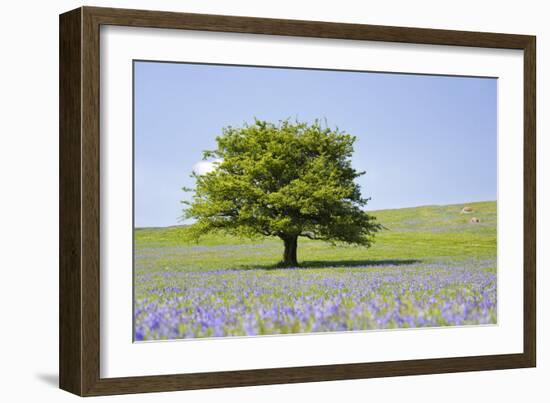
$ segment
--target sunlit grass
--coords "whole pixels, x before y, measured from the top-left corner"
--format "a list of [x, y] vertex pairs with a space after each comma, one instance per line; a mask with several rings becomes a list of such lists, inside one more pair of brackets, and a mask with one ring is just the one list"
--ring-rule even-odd
[[[282, 242], [275, 238], [241, 239], [221, 234], [207, 235], [198, 244], [185, 242], [185, 226], [159, 229], [137, 229], [135, 233], [136, 339], [143, 339], [245, 335], [322, 331], [492, 323], [496, 323], [496, 202], [468, 203], [475, 211], [471, 214], [461, 214], [462, 205], [432, 206], [372, 212], [386, 229], [378, 234], [374, 246], [370, 248], [335, 245], [300, 238], [298, 252], [300, 268], [278, 269], [276, 264], [282, 259]], [[475, 215], [481, 222], [474, 225], [469, 221]]]

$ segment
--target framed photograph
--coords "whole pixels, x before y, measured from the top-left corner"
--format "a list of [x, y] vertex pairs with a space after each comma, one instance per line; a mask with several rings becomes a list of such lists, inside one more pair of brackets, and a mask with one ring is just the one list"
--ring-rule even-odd
[[535, 287], [536, 257], [535, 36], [84, 7], [60, 15], [60, 388], [84, 396], [534, 367], [536, 362]]

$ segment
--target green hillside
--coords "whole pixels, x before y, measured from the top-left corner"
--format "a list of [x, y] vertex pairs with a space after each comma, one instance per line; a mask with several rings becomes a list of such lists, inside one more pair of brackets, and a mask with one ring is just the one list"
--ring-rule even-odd
[[[329, 244], [300, 237], [298, 251], [298, 259], [303, 267], [337, 267], [406, 264], [413, 262], [435, 263], [444, 261], [483, 260], [496, 260], [496, 201], [439, 206], [431, 206], [375, 211], [371, 212], [386, 229], [377, 234], [375, 245], [369, 248]], [[135, 259], [137, 272], [156, 270], [180, 271], [243, 268], [272, 268], [282, 258], [282, 242], [276, 238], [242, 239], [224, 235], [209, 235], [196, 244], [185, 241], [186, 226], [135, 230]], [[464, 206], [470, 206], [474, 211], [469, 214], [460, 214]], [[472, 216], [478, 218], [480, 223], [471, 223]]]

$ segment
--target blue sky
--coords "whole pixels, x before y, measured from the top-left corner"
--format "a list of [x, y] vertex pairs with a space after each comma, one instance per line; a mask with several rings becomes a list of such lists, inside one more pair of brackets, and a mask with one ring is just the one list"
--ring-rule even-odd
[[359, 181], [364, 196], [372, 198], [367, 210], [488, 200], [496, 200], [497, 172], [497, 79], [481, 78], [250, 67], [146, 62], [135, 62], [134, 70], [135, 192], [135, 223], [136, 227], [176, 225], [182, 212], [181, 200], [191, 196], [181, 191], [182, 187], [193, 187], [194, 181], [188, 176], [201, 159], [203, 150], [215, 148], [215, 138], [224, 126], [239, 126], [256, 118], [273, 121], [289, 118], [311, 121], [317, 118], [326, 119], [330, 125], [357, 136], [353, 163], [356, 168], [367, 172]]

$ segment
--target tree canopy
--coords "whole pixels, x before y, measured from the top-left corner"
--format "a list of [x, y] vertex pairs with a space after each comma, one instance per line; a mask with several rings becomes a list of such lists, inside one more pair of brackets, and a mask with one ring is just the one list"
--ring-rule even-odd
[[280, 237], [284, 243], [283, 265], [297, 266], [297, 241], [299, 237], [368, 246], [373, 242], [374, 235], [380, 228], [373, 217], [363, 210], [369, 199], [363, 197], [355, 179], [364, 174], [354, 169], [351, 162], [356, 137], [339, 130], [322, 126], [318, 120], [311, 124], [286, 120], [276, 123], [256, 120], [251, 124], [246, 124], [242, 127], [226, 127], [216, 139], [217, 149], [203, 152], [203, 160], [214, 159], [215, 169], [201, 175], [193, 173], [196, 185], [192, 199], [184, 202], [187, 206], [183, 217], [196, 220], [189, 229], [194, 238], [213, 231], [223, 231], [240, 236], [255, 236], [259, 235]]

